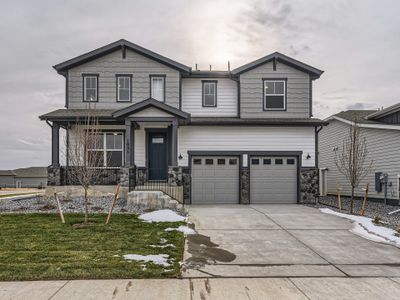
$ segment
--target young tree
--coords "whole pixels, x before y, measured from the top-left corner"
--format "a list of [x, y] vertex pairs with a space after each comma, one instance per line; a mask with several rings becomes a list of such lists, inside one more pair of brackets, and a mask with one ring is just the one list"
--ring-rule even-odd
[[103, 144], [104, 142], [100, 133], [98, 118], [96, 116], [96, 108], [89, 105], [84, 116], [77, 119], [73, 127], [72, 134], [72, 139], [66, 146], [67, 155], [70, 167], [68, 169], [68, 176], [71, 181], [82, 186], [84, 193], [84, 201], [85, 223], [88, 223], [88, 215], [89, 211], [88, 206], [88, 191], [91, 186], [97, 184], [103, 173], [104, 159]]
[[360, 182], [369, 172], [372, 166], [372, 160], [368, 162], [367, 159], [368, 152], [365, 137], [362, 135], [360, 125], [359, 127], [360, 116], [356, 112], [353, 116], [353, 121], [349, 128], [348, 135], [343, 141], [342, 150], [335, 151], [335, 164], [340, 172], [346, 177], [351, 186], [350, 214], [353, 214], [354, 204], [354, 194], [355, 188], [357, 188]]

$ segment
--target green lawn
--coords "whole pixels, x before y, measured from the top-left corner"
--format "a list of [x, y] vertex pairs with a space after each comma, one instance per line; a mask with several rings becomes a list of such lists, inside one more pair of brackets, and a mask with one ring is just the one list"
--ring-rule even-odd
[[[175, 231], [165, 232], [164, 229], [168, 227], [177, 227], [183, 223], [147, 223], [138, 219], [136, 215], [129, 214], [114, 214], [109, 225], [103, 225], [107, 215], [101, 214], [90, 215], [90, 219], [98, 223], [88, 227], [76, 229], [71, 225], [83, 220], [83, 214], [65, 214], [66, 223], [62, 225], [57, 214], [2, 214], [0, 218], [0, 280], [74, 279], [99, 278], [156, 278], [177, 277], [180, 273], [180, 262], [183, 256], [184, 238], [182, 233]], [[144, 271], [142, 262], [124, 260], [121, 256], [125, 254], [139, 254], [143, 255], [156, 254], [168, 254], [172, 260], [170, 267], [165, 267], [148, 262]], [[160, 238], [166, 239], [168, 243], [174, 244], [176, 248], [169, 247], [163, 248], [154, 248], [149, 245], [160, 245]]]

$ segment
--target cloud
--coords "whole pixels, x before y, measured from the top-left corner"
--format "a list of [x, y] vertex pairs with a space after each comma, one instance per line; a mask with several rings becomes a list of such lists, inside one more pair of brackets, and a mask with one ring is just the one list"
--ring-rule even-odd
[[227, 61], [231, 60], [231, 66], [236, 67], [278, 50], [325, 71], [321, 78], [313, 83], [314, 115], [322, 118], [350, 107], [368, 107], [387, 106], [400, 100], [400, 63], [397, 50], [400, 46], [400, 39], [392, 38], [400, 35], [399, 0], [386, 0], [385, 5], [372, 1], [351, 0], [323, 1], [249, 0], [245, 1], [217, 0], [155, 0], [150, 2], [146, 0], [124, 1], [91, 0], [83, 1], [20, 0], [4, 2], [0, 14], [0, 66], [0, 106], [2, 110], [0, 121], [0, 170], [33, 165], [48, 165], [50, 161], [50, 129], [47, 124], [38, 120], [38, 115], [63, 107], [65, 80], [51, 68], [56, 64], [119, 39], [124, 38], [192, 67], [197, 62], [202, 70], [212, 64], [214, 69], [226, 69]]
[[368, 105], [367, 105], [364, 103], [357, 102], [346, 106], [346, 110], [361, 110], [366, 109]]

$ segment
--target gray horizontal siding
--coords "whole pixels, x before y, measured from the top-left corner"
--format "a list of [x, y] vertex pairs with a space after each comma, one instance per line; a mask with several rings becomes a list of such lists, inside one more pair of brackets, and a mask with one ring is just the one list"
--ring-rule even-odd
[[[266, 118], [270, 117], [281, 118], [308, 118], [310, 115], [310, 79], [308, 74], [278, 62], [276, 71], [273, 70], [273, 63], [271, 62], [253, 69], [240, 75], [241, 117], [246, 118]], [[262, 78], [287, 78], [287, 111], [263, 111], [263, 87]]]
[[[370, 129], [362, 128], [362, 135], [366, 138], [368, 154], [368, 161], [373, 160], [373, 164], [371, 172], [364, 179], [357, 190], [357, 195], [361, 194], [363, 189], [368, 182], [370, 187], [369, 197], [384, 198], [384, 192], [377, 193], [375, 190], [375, 172], [381, 172], [388, 173], [388, 180], [391, 186], [388, 186], [388, 198], [397, 199], [398, 184], [396, 175], [400, 175], [400, 131], [396, 130]], [[329, 125], [321, 130], [319, 134], [319, 168], [330, 168], [327, 173], [328, 193], [332, 194], [336, 194], [336, 184], [339, 183], [343, 190], [342, 193], [350, 196], [351, 188], [344, 176], [338, 170], [334, 162], [335, 155], [333, 149], [337, 147], [341, 148], [343, 144], [343, 140], [348, 134], [349, 125], [343, 123], [338, 121], [331, 121]]]
[[[189, 113], [194, 117], [207, 117], [214, 116], [231, 117], [237, 116], [237, 103], [238, 99], [237, 94], [237, 83], [231, 79], [221, 78], [184, 78], [182, 81], [182, 110]], [[202, 107], [202, 80], [213, 80], [217, 81], [217, 107]]]
[[[68, 70], [68, 79], [69, 85], [68, 90], [69, 102], [68, 108], [85, 108], [88, 104], [82, 101], [83, 94], [82, 77], [83, 73], [99, 73], [99, 102], [95, 104], [98, 109], [118, 109], [146, 99], [150, 97], [150, 83], [149, 74], [162, 74], [166, 75], [166, 103], [179, 109], [179, 73], [180, 72], [130, 50], [126, 50], [126, 58], [122, 59], [122, 50], [118, 50], [105, 56]], [[132, 74], [132, 103], [116, 103], [116, 79], [115, 74]]]

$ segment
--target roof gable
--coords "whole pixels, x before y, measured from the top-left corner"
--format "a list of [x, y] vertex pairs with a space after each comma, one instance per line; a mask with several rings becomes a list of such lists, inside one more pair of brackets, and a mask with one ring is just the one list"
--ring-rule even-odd
[[398, 103], [383, 109], [379, 110], [372, 113], [366, 116], [366, 119], [375, 120], [377, 120], [383, 117], [400, 112], [400, 103]]
[[113, 117], [118, 118], [140, 113], [141, 112], [149, 112], [148, 109], [153, 107], [153, 113], [155, 108], [158, 112], [163, 112], [173, 117], [177, 117], [182, 119], [186, 119], [190, 117], [190, 114], [187, 113], [152, 98], [148, 98], [148, 99], [119, 110], [113, 112]]
[[323, 71], [301, 62], [278, 52], [273, 52], [275, 53], [270, 54], [259, 59], [244, 65], [233, 70], [231, 74], [238, 75], [248, 71], [262, 65], [272, 61], [275, 62], [280, 62], [287, 65], [309, 74], [312, 79], [317, 79], [322, 75]]
[[122, 50], [122, 56], [124, 53], [125, 49], [129, 49], [138, 53], [168, 66], [175, 69], [185, 72], [190, 72], [191, 68], [187, 66], [161, 55], [135, 44], [123, 39], [117, 41], [81, 55], [53, 66], [57, 71], [58, 73], [62, 73], [69, 69], [87, 62], [101, 57], [118, 50]]

